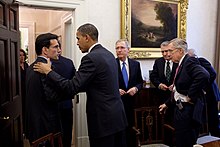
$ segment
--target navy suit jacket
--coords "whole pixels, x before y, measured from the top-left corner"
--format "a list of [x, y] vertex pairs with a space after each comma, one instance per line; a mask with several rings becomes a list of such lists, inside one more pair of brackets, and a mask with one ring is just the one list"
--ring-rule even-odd
[[119, 88], [124, 90], [126, 91], [133, 87], [136, 87], [139, 91], [143, 86], [143, 81], [141, 71], [140, 64], [139, 62], [132, 59], [128, 58], [129, 70], [129, 77], [128, 86], [126, 89], [125, 84], [123, 78], [122, 72], [121, 69], [120, 63], [118, 58], [116, 58], [116, 60], [118, 64], [118, 68], [119, 84]]
[[[133, 87], [135, 87], [139, 90], [138, 91], [143, 87], [143, 81], [141, 72], [140, 63], [139, 62], [132, 59], [128, 58], [129, 70], [129, 74], [128, 87], [126, 88], [123, 77], [121, 69], [120, 62], [118, 58], [116, 58], [116, 59], [118, 66], [119, 85], [119, 89], [122, 89], [126, 91]], [[127, 119], [128, 119], [128, 123], [130, 127], [134, 126], [134, 110], [133, 112], [134, 104], [134, 96], [131, 96], [127, 94], [122, 96], [121, 97], [121, 98], [123, 102], [126, 113]]]
[[[37, 72], [33, 71], [33, 66], [35, 63], [40, 62], [46, 63], [48, 61], [42, 57], [38, 57], [35, 62], [30, 65], [27, 69], [26, 80], [26, 93], [25, 105], [26, 107], [25, 118], [26, 124], [25, 122], [26, 133], [27, 137], [30, 141], [31, 142], [41, 137], [50, 133], [56, 133], [60, 131], [61, 130], [61, 126], [58, 113], [58, 106], [57, 99], [54, 99], [53, 94], [54, 96], [56, 90], [48, 89], [48, 87], [45, 83], [46, 76]], [[52, 85], [51, 83], [50, 86]]]
[[207, 100], [213, 99], [214, 97], [215, 101], [219, 101], [220, 100], [220, 96], [219, 89], [217, 85], [215, 80], [216, 78], [216, 72], [209, 61], [204, 58], [198, 58], [199, 61], [202, 66], [209, 72], [210, 76], [209, 83], [206, 88], [205, 90], [206, 92]]
[[[172, 85], [173, 83], [174, 78], [176, 70], [176, 69], [178, 65], [177, 63], [173, 63], [173, 67], [172, 68], [170, 81], [168, 82], [164, 73], [165, 73], [164, 68], [165, 70], [165, 64], [166, 62], [164, 58], [162, 57], [157, 59], [156, 58], [154, 65], [153, 64], [153, 69], [150, 75], [150, 80], [157, 89], [160, 83], [162, 83], [168, 86]], [[171, 95], [171, 91], [167, 90], [166, 91], [160, 90], [158, 90], [159, 95], [160, 93], [161, 99], [161, 103], [163, 103], [170, 99]]]
[[65, 92], [71, 95], [74, 95], [81, 91], [85, 91], [87, 95], [87, 100], [86, 109], [87, 115], [88, 133], [90, 138], [97, 138], [107, 136], [118, 132], [124, 130], [127, 125], [127, 121], [122, 101], [121, 100], [119, 92], [118, 75], [118, 67], [114, 55], [106, 49], [99, 44], [93, 47], [89, 53], [82, 58], [80, 66], [74, 77], [70, 80], [63, 78], [54, 71], [48, 72], [50, 73], [46, 76], [55, 82], [54, 83], [58, 86]]
[[203, 116], [204, 98], [204, 94], [203, 90], [204, 90], [209, 81], [209, 74], [200, 64], [198, 60], [194, 57], [190, 57], [189, 55], [185, 55], [185, 56], [180, 66], [176, 76], [175, 83], [174, 83], [176, 87], [177, 92], [184, 95], [189, 97], [194, 104], [194, 108], [193, 117], [194, 119], [201, 123], [203, 122]]
[[[70, 79], [72, 79], [75, 74], [76, 70], [72, 60], [69, 59], [65, 57], [61, 56], [60, 55], [58, 60], [51, 60], [52, 62], [52, 64], [54, 68], [53, 70], [65, 78]], [[64, 109], [71, 109], [73, 106], [71, 97], [67, 98], [64, 98], [68, 100], [62, 101], [59, 103], [59, 108]]]

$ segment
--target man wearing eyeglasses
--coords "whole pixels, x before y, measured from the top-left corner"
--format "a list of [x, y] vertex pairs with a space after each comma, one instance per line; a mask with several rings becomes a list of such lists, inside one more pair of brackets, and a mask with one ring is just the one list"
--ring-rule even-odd
[[[141, 71], [140, 63], [137, 61], [128, 57], [130, 48], [130, 46], [127, 40], [125, 39], [121, 39], [117, 41], [115, 45], [117, 58], [116, 59], [118, 66], [118, 70], [119, 90], [122, 101], [124, 105], [126, 115], [128, 122], [128, 126], [126, 129], [126, 135], [127, 147], [135, 147], [135, 133], [133, 129], [132, 128], [134, 125], [134, 98], [137, 93], [143, 86], [143, 81]], [[125, 78], [126, 75], [126, 80]]]
[[[153, 64], [153, 69], [150, 75], [150, 80], [155, 87], [158, 88], [158, 92], [160, 96], [160, 104], [162, 104], [169, 100], [171, 95], [171, 90], [170, 92], [169, 88], [173, 83], [173, 81], [176, 69], [178, 65], [177, 63], [173, 63], [170, 59], [171, 59], [169, 53], [168, 54], [168, 49], [169, 41], [165, 41], [161, 43], [161, 52], [163, 57], [156, 59], [154, 65]], [[173, 106], [171, 105], [165, 114], [165, 123], [170, 124], [172, 127], [173, 117]], [[169, 138], [171, 137], [166, 137], [165, 135], [165, 144], [172, 146], [172, 139]]]
[[[174, 79], [173, 94], [171, 101], [176, 103], [174, 110], [174, 123], [176, 143], [176, 147], [193, 147], [197, 140], [199, 133], [200, 126], [203, 122], [204, 110], [203, 112], [204, 106], [204, 98], [205, 98], [203, 90], [208, 83], [209, 77], [209, 73], [201, 66], [196, 58], [191, 57], [187, 54], [187, 50], [188, 44], [182, 39], [176, 38], [171, 40], [168, 46], [168, 53], [171, 57], [171, 61], [178, 63], [178, 68]], [[165, 110], [168, 103], [159, 106], [160, 112]]]
[[[40, 34], [36, 39], [35, 44], [35, 49], [37, 56], [36, 61], [29, 66], [27, 70], [26, 83], [26, 92], [25, 107], [26, 111], [25, 119], [26, 123], [25, 124], [27, 139], [29, 139], [30, 143], [50, 133], [56, 133], [61, 131], [61, 127], [59, 115], [58, 110], [57, 100], [55, 96], [60, 91], [53, 90], [51, 85], [46, 85], [45, 80], [46, 80], [46, 76], [42, 74], [33, 71], [33, 65], [38, 62], [46, 63], [48, 58], [54, 59], [58, 59], [58, 53], [59, 45], [57, 40], [58, 36], [54, 34], [48, 33], [44, 34]], [[49, 146], [46, 142], [45, 147]], [[45, 91], [48, 90], [48, 92]]]

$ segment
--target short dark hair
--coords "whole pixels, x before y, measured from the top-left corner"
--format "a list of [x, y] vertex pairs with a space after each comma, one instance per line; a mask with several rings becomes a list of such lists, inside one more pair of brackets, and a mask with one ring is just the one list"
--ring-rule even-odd
[[92, 24], [88, 23], [85, 24], [80, 26], [77, 30], [79, 32], [83, 35], [81, 36], [89, 35], [94, 41], [98, 41], [98, 34], [99, 36], [97, 28]]
[[50, 45], [50, 40], [55, 39], [59, 40], [58, 39], [58, 36], [56, 34], [48, 33], [44, 33], [46, 34], [41, 34], [36, 38], [35, 45], [35, 50], [37, 55], [43, 54], [42, 53], [42, 48], [45, 47], [49, 48], [51, 44]]

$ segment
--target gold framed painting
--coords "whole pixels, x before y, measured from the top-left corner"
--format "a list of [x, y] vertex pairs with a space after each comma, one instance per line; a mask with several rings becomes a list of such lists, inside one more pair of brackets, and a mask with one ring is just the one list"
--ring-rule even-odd
[[163, 41], [170, 40], [177, 37], [185, 39], [186, 37], [186, 13], [188, 6], [188, 0], [121, 0], [121, 37], [128, 39], [131, 45], [129, 56], [131, 58], [143, 59], [150, 58], [156, 58], [161, 57], [160, 49], [160, 45]]

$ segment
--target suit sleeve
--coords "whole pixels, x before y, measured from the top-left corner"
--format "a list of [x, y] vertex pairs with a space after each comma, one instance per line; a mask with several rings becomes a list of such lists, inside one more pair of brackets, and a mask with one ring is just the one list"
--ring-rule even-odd
[[60, 99], [59, 92], [58, 94], [59, 90], [48, 80], [47, 79], [45, 76], [46, 75], [41, 75], [41, 82], [43, 87], [44, 93], [46, 97], [46, 100], [49, 101], [59, 101]]
[[50, 73], [46, 76], [53, 81], [55, 85], [59, 87], [63, 92], [67, 93], [67, 94], [72, 96], [78, 93], [79, 92], [85, 91], [89, 82], [93, 79], [95, 73], [95, 69], [96, 69], [95, 65], [92, 61], [88, 56], [84, 56], [82, 59], [81, 64], [78, 71], [76, 73], [74, 77], [70, 80], [64, 78], [55, 72], [54, 71], [48, 72]]
[[143, 85], [143, 81], [141, 71], [140, 64], [138, 61], [137, 75], [137, 85], [134, 87], [137, 87], [138, 90], [142, 89]]
[[210, 75], [209, 74], [201, 65], [197, 64], [197, 62], [193, 60], [197, 60], [194, 58], [189, 58], [189, 63], [188, 61], [185, 68], [187, 69], [188, 73], [190, 76], [192, 80], [192, 82], [188, 91], [188, 96], [193, 100], [191, 101], [196, 101], [198, 93], [200, 93], [201, 90], [204, 89], [207, 84], [209, 80]]
[[76, 69], [72, 60], [69, 61], [71, 61], [72, 69], [72, 77], [75, 75]]
[[159, 74], [157, 65], [156, 60], [153, 66], [153, 69], [150, 75], [150, 80], [156, 88], [158, 87], [161, 82], [160, 82], [159, 78]]
[[209, 82], [212, 83], [213, 83], [216, 78], [216, 73], [215, 69], [214, 69], [209, 61], [204, 58], [199, 58], [199, 61], [202, 66], [209, 72], [210, 76]]

